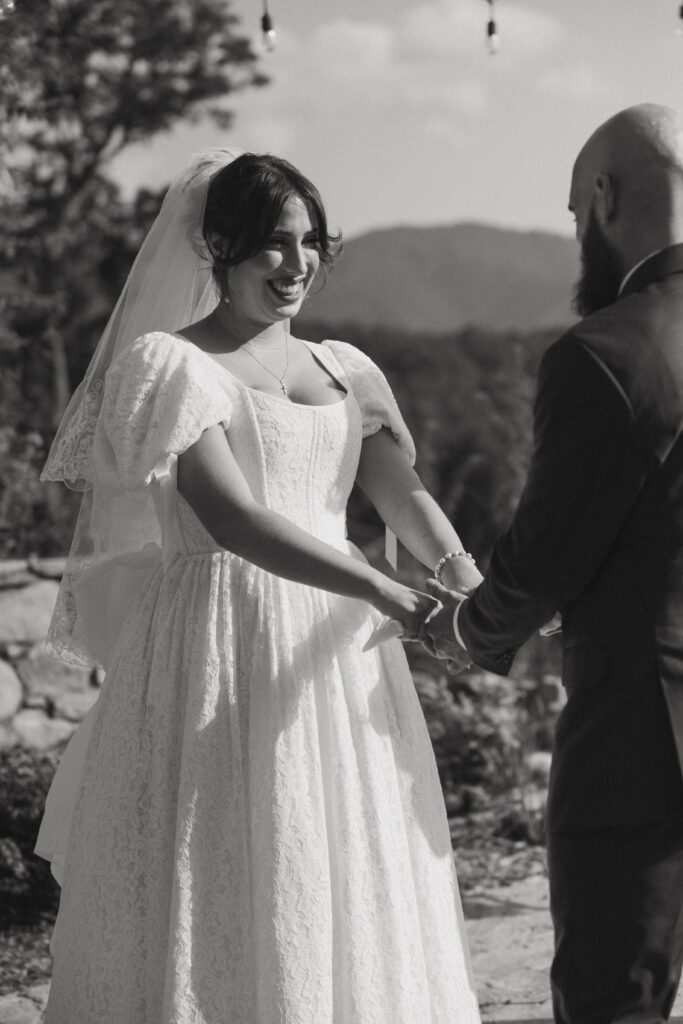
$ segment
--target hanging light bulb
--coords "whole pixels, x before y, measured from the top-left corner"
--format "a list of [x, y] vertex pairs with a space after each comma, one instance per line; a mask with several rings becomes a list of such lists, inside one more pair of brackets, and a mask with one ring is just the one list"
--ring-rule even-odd
[[490, 9], [489, 18], [487, 25], [487, 45], [489, 54], [494, 55], [498, 53], [500, 48], [500, 39], [495, 18], [495, 0], [487, 0]]
[[0, 19], [8, 16], [14, 13], [15, 9], [15, 0], [0, 0]]
[[276, 47], [276, 35], [271, 16], [268, 9], [267, 0], [264, 0], [264, 7], [263, 14], [261, 18], [261, 24], [263, 45], [268, 52], [273, 52]]

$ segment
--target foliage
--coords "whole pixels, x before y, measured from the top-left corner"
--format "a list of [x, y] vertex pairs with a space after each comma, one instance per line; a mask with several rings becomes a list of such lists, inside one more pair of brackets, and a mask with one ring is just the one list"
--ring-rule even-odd
[[559, 650], [556, 642], [534, 637], [521, 652], [510, 677], [503, 678], [476, 668], [453, 677], [418, 645], [411, 644], [406, 647], [413, 677], [433, 746], [449, 813], [462, 814], [484, 809], [504, 793], [514, 799], [508, 817], [500, 823], [501, 834], [511, 839], [538, 841], [542, 827], [547, 778], [536, 772], [530, 762], [551, 750], [555, 726], [564, 698], [557, 672], [559, 668]]
[[[494, 332], [469, 328], [457, 334], [424, 336], [379, 328], [370, 329], [349, 323], [340, 326], [336, 335], [366, 351], [386, 373], [417, 447], [417, 468], [424, 483], [457, 528], [468, 548], [485, 564], [495, 539], [507, 529], [524, 480], [531, 446], [531, 415], [537, 367], [542, 353], [559, 332], [541, 331], [525, 335], [513, 332]], [[361, 495], [355, 495], [350, 517], [359, 524], [366, 539], [377, 534], [380, 525]], [[300, 333], [313, 341], [328, 336], [327, 330], [308, 321]]]
[[0, 48], [0, 142], [7, 186], [3, 194], [7, 219], [3, 244], [5, 314], [15, 335], [42, 349], [43, 358], [51, 363], [55, 386], [53, 420], [61, 414], [71, 388], [65, 332], [80, 316], [82, 294], [78, 286], [85, 259], [97, 252], [99, 238], [109, 238], [121, 225], [118, 190], [103, 176], [110, 161], [128, 145], [139, 142], [183, 119], [195, 119], [207, 112], [222, 125], [229, 124], [230, 113], [216, 102], [235, 89], [265, 81], [254, 69], [255, 58], [246, 39], [236, 33], [236, 18], [222, 0], [149, 0], [144, 5], [135, 0], [22, 0], [13, 16], [4, 20]]
[[31, 916], [52, 908], [56, 905], [58, 891], [47, 862], [35, 856], [33, 849], [44, 808], [45, 798], [54, 773], [58, 757], [57, 753], [41, 754], [15, 746], [0, 753], [0, 902], [15, 912], [25, 905]]
[[[110, 310], [142, 234], [158, 205], [158, 197], [144, 193], [132, 204], [124, 203], [106, 173], [110, 161], [127, 146], [144, 140], [182, 120], [208, 116], [223, 127], [231, 120], [223, 98], [236, 89], [263, 84], [247, 39], [240, 34], [228, 0], [28, 0], [21, 0], [12, 16], [3, 19], [0, 40], [0, 210], [4, 227], [0, 243], [0, 370], [5, 449], [14, 452], [28, 448], [27, 436], [38, 431], [47, 447]], [[44, 488], [48, 523], [68, 521], [73, 504], [60, 487]], [[35, 551], [50, 549], [54, 542], [63, 546], [67, 528], [40, 532], [30, 543]], [[31, 520], [46, 521], [39, 501]], [[40, 458], [35, 450], [34, 475]], [[5, 534], [12, 524], [1, 523]], [[4, 504], [17, 505], [14, 496]]]

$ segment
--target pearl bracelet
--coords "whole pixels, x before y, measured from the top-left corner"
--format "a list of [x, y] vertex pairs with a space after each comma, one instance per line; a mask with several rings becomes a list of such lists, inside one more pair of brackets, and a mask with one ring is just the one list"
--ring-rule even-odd
[[474, 564], [475, 560], [472, 554], [463, 550], [458, 550], [460, 551], [449, 552], [443, 555], [436, 564], [434, 571], [434, 578], [438, 581], [440, 581], [441, 572], [448, 561], [453, 558], [460, 557], [466, 558]]

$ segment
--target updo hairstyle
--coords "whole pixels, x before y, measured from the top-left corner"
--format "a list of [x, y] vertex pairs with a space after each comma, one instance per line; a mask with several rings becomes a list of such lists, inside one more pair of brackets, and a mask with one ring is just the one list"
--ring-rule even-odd
[[[225, 294], [227, 270], [256, 255], [265, 247], [277, 224], [285, 201], [292, 195], [299, 197], [306, 206], [313, 229], [317, 234], [316, 246], [324, 269], [330, 268], [341, 247], [341, 235], [329, 235], [325, 210], [318, 189], [288, 161], [268, 154], [244, 153], [216, 173], [209, 184], [203, 221], [203, 233], [212, 263], [212, 272], [221, 294]], [[209, 244], [209, 236], [215, 232], [227, 241], [225, 254], [218, 253]]]

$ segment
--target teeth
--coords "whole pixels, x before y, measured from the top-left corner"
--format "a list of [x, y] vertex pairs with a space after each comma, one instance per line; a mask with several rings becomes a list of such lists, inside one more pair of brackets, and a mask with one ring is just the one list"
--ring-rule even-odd
[[283, 282], [277, 282], [271, 281], [270, 283], [271, 287], [276, 293], [284, 298], [293, 298], [299, 294], [301, 290], [301, 282], [293, 282], [289, 283]]

